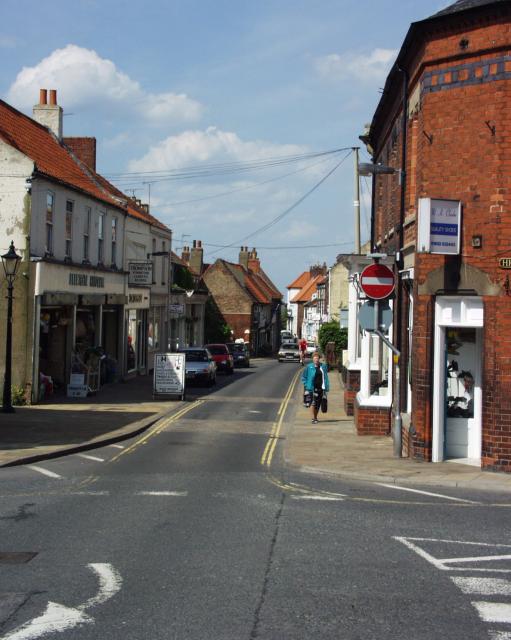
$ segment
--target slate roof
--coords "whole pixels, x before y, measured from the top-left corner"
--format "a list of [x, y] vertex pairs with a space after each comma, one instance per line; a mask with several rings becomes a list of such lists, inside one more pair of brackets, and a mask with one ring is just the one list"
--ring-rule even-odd
[[459, 0], [452, 4], [432, 15], [431, 17], [439, 17], [452, 14], [463, 11], [480, 7], [485, 5], [494, 4], [497, 2], [501, 2], [506, 0]]

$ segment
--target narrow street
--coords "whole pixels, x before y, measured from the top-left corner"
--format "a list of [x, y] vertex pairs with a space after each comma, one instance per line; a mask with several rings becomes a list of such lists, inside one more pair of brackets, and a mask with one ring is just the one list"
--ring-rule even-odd
[[510, 504], [507, 496], [449, 488], [412, 493], [375, 483], [362, 483], [302, 473], [283, 464], [283, 446], [292, 433], [292, 418], [301, 394], [298, 384], [286, 410], [271, 464], [261, 464], [298, 366], [268, 360], [220, 378], [217, 390], [190, 389], [187, 406], [138, 437], [99, 449], [27, 466], [2, 469], [0, 520], [0, 636], [3, 640], [36, 638], [233, 640], [268, 639], [455, 639], [510, 638], [511, 629], [511, 584]]

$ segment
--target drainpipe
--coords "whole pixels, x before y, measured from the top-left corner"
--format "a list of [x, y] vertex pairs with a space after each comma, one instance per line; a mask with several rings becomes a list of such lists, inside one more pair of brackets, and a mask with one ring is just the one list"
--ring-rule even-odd
[[[395, 343], [398, 351], [402, 353], [402, 325], [403, 297], [402, 284], [399, 273], [402, 267], [404, 238], [406, 183], [407, 139], [408, 86], [408, 72], [398, 66], [397, 69], [402, 73], [402, 141], [401, 164], [400, 180], [401, 184], [400, 201], [399, 238], [398, 252], [396, 255], [396, 261], [398, 284], [396, 290], [397, 294], [396, 305], [397, 309], [396, 320], [396, 339]], [[399, 358], [396, 367], [396, 405], [395, 409], [398, 415], [395, 416], [395, 425], [396, 431], [395, 438], [394, 455], [401, 458], [402, 452], [402, 424], [400, 400], [401, 396], [402, 374], [402, 358]]]

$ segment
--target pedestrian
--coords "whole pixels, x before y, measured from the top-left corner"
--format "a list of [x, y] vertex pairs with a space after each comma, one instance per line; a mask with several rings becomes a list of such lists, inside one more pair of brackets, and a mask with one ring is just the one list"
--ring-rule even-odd
[[299, 350], [300, 362], [301, 366], [304, 366], [304, 360], [307, 347], [307, 343], [305, 339], [303, 337], [299, 342]]
[[320, 363], [320, 355], [317, 351], [312, 354], [312, 361], [304, 370], [302, 376], [302, 382], [307, 393], [312, 394], [312, 412], [313, 416], [312, 423], [317, 425], [318, 421], [318, 414], [323, 397], [329, 390], [329, 382], [327, 366], [323, 363]]

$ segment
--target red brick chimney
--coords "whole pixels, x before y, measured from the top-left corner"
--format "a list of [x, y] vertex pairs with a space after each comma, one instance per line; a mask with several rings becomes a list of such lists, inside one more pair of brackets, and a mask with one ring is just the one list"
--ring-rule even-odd
[[48, 104], [48, 93], [46, 89], [40, 89], [40, 96], [39, 103], [33, 107], [33, 118], [40, 124], [51, 130], [60, 141], [62, 139], [63, 125], [63, 109], [57, 104], [57, 90], [53, 89], [50, 90], [50, 99]]
[[96, 138], [92, 137], [64, 137], [63, 141], [71, 150], [76, 157], [88, 167], [94, 171], [96, 171]]
[[257, 251], [254, 247], [253, 249], [250, 253], [248, 259], [248, 268], [255, 273], [259, 273], [261, 269], [260, 265], [260, 261], [257, 255]]
[[183, 246], [181, 256], [182, 260], [187, 264], [189, 264], [190, 260], [190, 248], [187, 246]]

